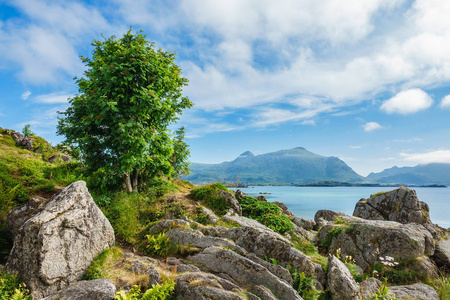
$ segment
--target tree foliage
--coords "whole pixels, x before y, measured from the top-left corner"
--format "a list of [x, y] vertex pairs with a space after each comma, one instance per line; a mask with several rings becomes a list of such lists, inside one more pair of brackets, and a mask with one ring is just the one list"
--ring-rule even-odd
[[119, 40], [113, 36], [102, 41], [93, 40], [92, 58], [81, 56], [81, 60], [88, 67], [82, 78], [75, 78], [80, 93], [69, 99], [70, 107], [62, 113], [58, 126], [58, 134], [66, 136], [65, 144], [80, 150], [82, 159], [89, 173], [96, 172], [97, 176], [116, 184], [123, 182], [128, 191], [137, 190], [142, 183], [159, 173], [170, 174], [173, 169], [171, 163], [174, 149], [168, 126], [176, 121], [183, 110], [192, 106], [190, 100], [182, 95], [182, 89], [189, 81], [182, 76], [180, 68], [174, 63], [175, 53], [160, 49], [156, 50], [154, 44], [146, 40], [147, 36], [140, 32], [134, 35], [130, 30]]

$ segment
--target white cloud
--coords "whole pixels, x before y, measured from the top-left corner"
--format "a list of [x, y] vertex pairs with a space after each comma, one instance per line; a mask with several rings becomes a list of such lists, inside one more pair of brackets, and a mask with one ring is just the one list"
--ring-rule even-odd
[[376, 122], [367, 122], [367, 123], [363, 125], [363, 127], [364, 131], [369, 132], [380, 129], [384, 128], [378, 123]]
[[30, 92], [32, 91], [26, 91], [21, 95], [21, 99], [23, 100], [27, 100], [32, 93]]
[[406, 161], [412, 162], [420, 164], [441, 163], [450, 163], [450, 150], [436, 150], [438, 151], [434, 151], [423, 153], [400, 153], [400, 156], [404, 158], [405, 162]]
[[36, 96], [35, 101], [39, 103], [52, 104], [60, 104], [67, 103], [69, 98], [74, 96], [73, 95], [65, 93], [60, 92], [58, 93], [54, 93]]
[[442, 108], [450, 108], [450, 95], [445, 96], [442, 100], [440, 105], [441, 107]]
[[381, 109], [390, 114], [395, 113], [406, 115], [407, 114], [415, 113], [421, 110], [424, 110], [428, 108], [433, 104], [433, 100], [431, 98], [427, 93], [420, 89], [412, 89], [404, 91], [398, 93], [393, 97], [386, 101], [381, 105]]

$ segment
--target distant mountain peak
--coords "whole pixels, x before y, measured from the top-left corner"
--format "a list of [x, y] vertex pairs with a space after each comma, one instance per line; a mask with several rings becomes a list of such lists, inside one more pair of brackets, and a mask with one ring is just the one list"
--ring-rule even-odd
[[254, 157], [255, 156], [252, 152], [248, 151], [247, 151], [243, 153], [237, 158], [251, 157]]
[[296, 150], [307, 150], [303, 147], [295, 147], [297, 148], [293, 148]]

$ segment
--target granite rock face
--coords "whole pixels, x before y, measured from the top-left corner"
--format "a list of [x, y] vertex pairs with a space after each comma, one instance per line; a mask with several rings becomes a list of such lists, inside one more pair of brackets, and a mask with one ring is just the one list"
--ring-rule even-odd
[[231, 193], [224, 191], [219, 191], [218, 195], [220, 196], [227, 205], [231, 206], [232, 209], [240, 216], [242, 216], [242, 209], [238, 201], [235, 196]]
[[114, 245], [114, 232], [109, 222], [94, 202], [86, 187], [86, 183], [81, 180], [70, 185], [46, 202], [38, 201], [18, 208], [8, 215], [8, 223], [14, 235], [13, 247], [8, 258], [7, 267], [8, 272], [17, 273], [22, 277], [27, 286], [31, 290], [33, 298], [41, 298], [56, 292], [80, 280], [93, 259], [103, 250]]
[[450, 268], [450, 235], [449, 237], [439, 240], [436, 244], [435, 252], [432, 258], [438, 266], [445, 266], [449, 268]]
[[360, 288], [352, 276], [346, 265], [334, 256], [330, 255], [328, 259], [328, 270], [327, 281], [328, 287], [332, 295], [332, 300], [358, 300], [359, 296]]
[[97, 280], [84, 281], [80, 281], [57, 293], [40, 300], [112, 300], [114, 297], [116, 292], [116, 288], [114, 284], [111, 280], [103, 279], [95, 279]]
[[431, 287], [425, 284], [421, 283], [417, 283], [412, 285], [404, 286], [395, 286], [389, 287], [389, 295], [396, 297], [394, 298], [409, 300], [419, 300], [423, 299], [432, 300], [438, 300], [440, 299], [436, 291]]

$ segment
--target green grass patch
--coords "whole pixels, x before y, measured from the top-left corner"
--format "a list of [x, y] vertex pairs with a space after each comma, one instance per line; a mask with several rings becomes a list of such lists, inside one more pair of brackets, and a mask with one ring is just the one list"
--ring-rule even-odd
[[116, 260], [122, 256], [122, 251], [116, 247], [111, 247], [113, 248], [106, 249], [99, 254], [92, 262], [86, 273], [83, 278], [85, 280], [91, 280], [95, 279], [108, 278], [107, 270], [113, 266], [115, 260]]
[[220, 216], [223, 216], [228, 210], [231, 206], [225, 203], [223, 196], [219, 194], [220, 191], [224, 191], [228, 192], [228, 189], [221, 183], [213, 183], [215, 184], [204, 185], [206, 186], [197, 187], [191, 190], [191, 194], [196, 201], [201, 201], [207, 205], [210, 209]]

